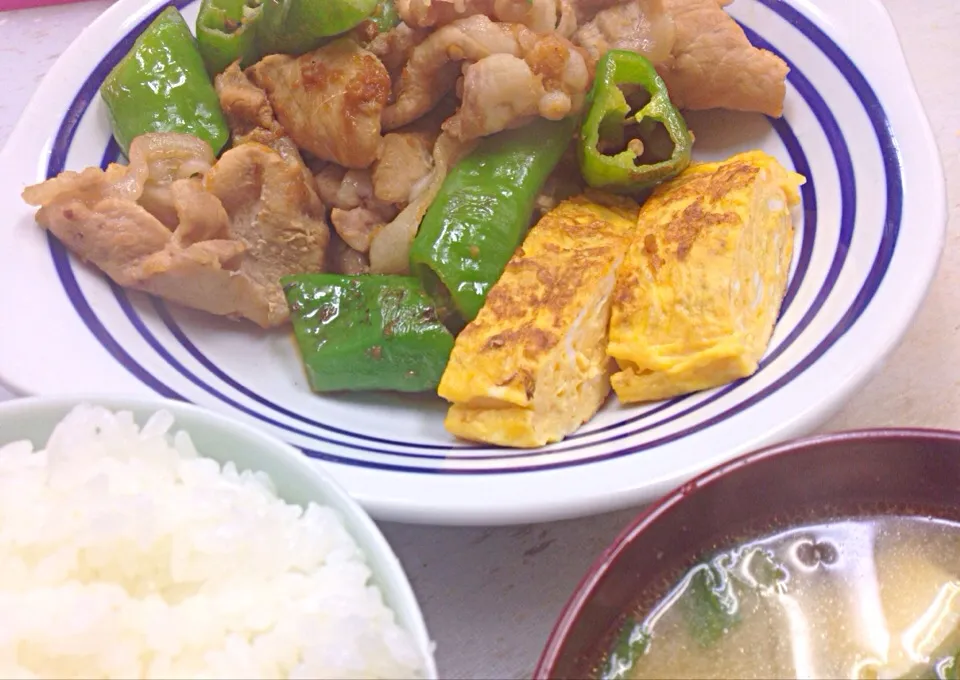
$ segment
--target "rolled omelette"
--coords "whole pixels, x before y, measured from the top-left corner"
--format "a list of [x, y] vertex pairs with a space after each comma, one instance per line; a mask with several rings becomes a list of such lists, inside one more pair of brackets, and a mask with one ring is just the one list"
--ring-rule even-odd
[[660, 400], [721, 385], [754, 373], [768, 346], [783, 301], [793, 254], [794, 230], [790, 210], [800, 201], [799, 188], [806, 178], [783, 167], [776, 159], [761, 151], [749, 151], [720, 162], [693, 164], [676, 178], [660, 186], [640, 209], [637, 234], [619, 271], [612, 308], [608, 352], [620, 367], [610, 380], [619, 400], [626, 403]]
[[566, 200], [534, 225], [491, 291], [478, 315], [459, 335], [438, 389], [439, 395], [452, 403], [444, 424], [450, 432], [462, 438], [511, 447], [536, 447], [561, 440], [592, 417], [610, 394], [609, 377], [616, 365], [606, 354], [611, 302], [617, 272], [636, 227], [638, 208], [633, 201], [598, 194]]

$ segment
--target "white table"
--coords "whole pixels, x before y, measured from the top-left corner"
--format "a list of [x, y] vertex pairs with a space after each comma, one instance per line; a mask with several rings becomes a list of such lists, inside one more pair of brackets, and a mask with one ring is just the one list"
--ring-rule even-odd
[[[575, 521], [513, 528], [477, 529], [428, 528], [385, 524], [383, 528], [404, 563], [420, 596], [431, 632], [438, 643], [438, 661], [443, 678], [528, 678], [555, 617], [591, 561], [634, 514], [635, 510]], [[938, 140], [947, 176], [951, 214], [945, 254], [932, 291], [907, 338], [874, 379], [823, 430], [833, 430], [895, 425], [960, 429], [960, 136], [960, 2], [956, 0], [885, 0], [902, 38], [906, 54]], [[0, 13], [0, 144], [4, 143], [24, 106], [49, 67], [77, 34], [110, 4], [111, 0], [90, 0], [78, 4]]]

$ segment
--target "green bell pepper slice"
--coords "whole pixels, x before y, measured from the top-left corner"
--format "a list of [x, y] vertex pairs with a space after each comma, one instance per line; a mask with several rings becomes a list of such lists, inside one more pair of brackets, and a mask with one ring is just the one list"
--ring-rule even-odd
[[501, 276], [508, 262], [528, 231], [537, 195], [569, 145], [576, 125], [576, 119], [571, 117], [560, 121], [537, 120], [523, 127], [505, 131], [483, 138], [474, 150], [452, 168], [426, 213], [411, 247], [410, 260], [412, 273], [420, 277], [426, 288], [439, 302], [443, 311], [453, 314], [447, 321], [453, 327], [473, 320], [482, 308], [489, 290]]
[[199, 48], [209, 72], [213, 76], [219, 74], [235, 61], [240, 60], [240, 67], [245, 68], [256, 62], [260, 55], [257, 40], [257, 33], [263, 13], [262, 0], [202, 0], [198, 14], [196, 26], [196, 35]]
[[379, 0], [263, 0], [263, 12], [258, 41], [261, 55], [278, 53], [294, 55], [303, 54], [319, 47], [332, 37], [352, 29], [372, 14], [377, 6]]
[[683, 117], [669, 99], [666, 85], [651, 62], [640, 54], [623, 50], [610, 50], [598, 63], [595, 78], [587, 99], [587, 112], [581, 127], [578, 154], [582, 177], [590, 187], [619, 193], [634, 193], [642, 191], [679, 174], [690, 164], [693, 140]]
[[373, 0], [203, 0], [197, 19], [197, 38], [209, 72], [215, 76], [239, 58], [241, 69], [250, 66], [266, 55], [280, 53], [296, 56], [313, 50], [328, 42], [331, 37], [344, 33], [369, 18], [375, 22], [380, 32], [387, 30], [400, 21], [399, 17], [390, 0], [384, 0], [382, 8]]
[[207, 141], [216, 154], [227, 144], [230, 133], [216, 93], [195, 40], [181, 14], [173, 7], [167, 7], [136, 40], [133, 46], [108, 75], [100, 89], [100, 94], [106, 104], [115, 139], [126, 154], [134, 137], [151, 132], [176, 132], [190, 134]]
[[281, 280], [290, 311], [295, 335], [312, 389], [317, 392], [371, 390], [414, 392], [435, 391], [448, 362], [455, 339], [438, 319], [434, 303], [427, 295], [417, 279], [407, 276], [375, 275], [348, 276], [326, 273], [289, 276]]

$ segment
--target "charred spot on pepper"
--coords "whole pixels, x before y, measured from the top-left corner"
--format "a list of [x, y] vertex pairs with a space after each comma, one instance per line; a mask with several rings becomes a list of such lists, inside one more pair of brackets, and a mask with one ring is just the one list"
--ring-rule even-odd
[[325, 303], [318, 308], [317, 313], [317, 319], [322, 323], [326, 323], [337, 315], [337, 310], [336, 306], [330, 303]]
[[438, 319], [455, 335], [465, 327], [465, 323], [456, 310], [450, 291], [437, 275], [429, 267], [417, 267], [419, 276], [427, 293], [436, 304], [435, 313]]
[[424, 308], [423, 308], [420, 314], [420, 321], [423, 323], [429, 323], [438, 322], [439, 319], [436, 308], [429, 306]]

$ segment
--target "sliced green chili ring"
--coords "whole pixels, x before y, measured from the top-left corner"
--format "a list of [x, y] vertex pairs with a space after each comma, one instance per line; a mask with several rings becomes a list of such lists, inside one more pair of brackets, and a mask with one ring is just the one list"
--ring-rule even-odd
[[198, 44], [208, 70], [212, 76], [220, 73], [235, 61], [240, 60], [240, 68], [246, 68], [258, 60], [257, 32], [263, 13], [261, 0], [202, 0], [197, 19], [196, 30]]
[[651, 62], [641, 55], [623, 50], [611, 50], [599, 61], [593, 84], [587, 100], [587, 112], [581, 127], [578, 151], [581, 172], [585, 181], [592, 187], [618, 193], [638, 193], [681, 173], [690, 164], [693, 139], [681, 114], [670, 100], [666, 86]]

